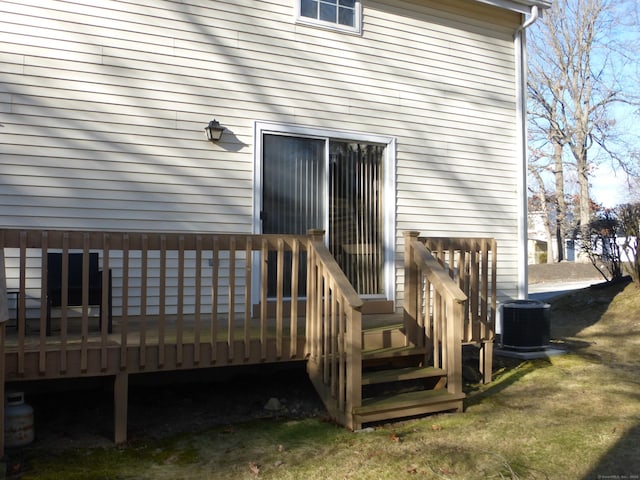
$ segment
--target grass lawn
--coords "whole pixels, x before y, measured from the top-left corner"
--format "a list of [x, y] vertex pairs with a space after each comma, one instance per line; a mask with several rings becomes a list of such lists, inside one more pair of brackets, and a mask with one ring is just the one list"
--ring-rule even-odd
[[320, 418], [258, 420], [156, 439], [137, 439], [122, 447], [104, 447], [49, 453], [34, 447], [24, 452], [24, 464], [15, 478], [28, 479], [336, 479], [607, 479], [640, 479], [640, 290], [632, 285], [583, 290], [552, 300], [552, 338], [569, 349], [569, 354], [536, 361], [497, 360], [495, 381], [489, 385], [470, 385], [464, 414], [443, 414], [378, 426], [354, 434]]

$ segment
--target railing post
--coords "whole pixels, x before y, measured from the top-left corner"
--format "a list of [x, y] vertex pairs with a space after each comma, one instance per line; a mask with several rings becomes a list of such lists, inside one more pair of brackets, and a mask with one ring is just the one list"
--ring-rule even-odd
[[325, 231], [321, 229], [309, 229], [307, 233], [308, 236], [311, 241], [318, 241], [322, 242], [324, 237]]
[[319, 351], [317, 342], [322, 341], [319, 337], [319, 316], [320, 298], [318, 298], [318, 291], [321, 287], [318, 283], [318, 276], [315, 270], [315, 250], [309, 245], [323, 241], [324, 234], [324, 230], [318, 229], [310, 229], [307, 233], [308, 238], [307, 255], [307, 294], [306, 317], [306, 325], [305, 334], [307, 338], [307, 353], [310, 353], [313, 358], [317, 356]]
[[347, 334], [346, 357], [347, 373], [346, 400], [345, 419], [347, 424], [346, 427], [353, 430], [360, 427], [355, 425], [352, 414], [354, 410], [362, 405], [362, 317], [361, 308], [351, 310], [351, 314], [347, 321]]
[[450, 393], [455, 394], [462, 393], [462, 339], [464, 306], [464, 302], [458, 302], [455, 298], [450, 298], [447, 306], [448, 314], [448, 322], [446, 330], [447, 352], [447, 388]]
[[407, 337], [411, 342], [416, 343], [418, 332], [417, 322], [418, 316], [417, 307], [418, 303], [419, 281], [419, 271], [416, 263], [414, 259], [413, 241], [418, 238], [420, 232], [414, 231], [404, 231], [404, 271], [405, 275], [404, 280], [404, 314], [403, 316], [404, 326], [407, 333]]

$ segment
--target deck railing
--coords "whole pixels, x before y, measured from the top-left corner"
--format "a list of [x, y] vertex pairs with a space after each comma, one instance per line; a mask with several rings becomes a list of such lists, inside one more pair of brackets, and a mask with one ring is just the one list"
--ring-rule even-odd
[[493, 342], [495, 335], [496, 307], [497, 303], [496, 296], [497, 285], [496, 280], [497, 266], [496, 243], [495, 239], [489, 238], [422, 237], [417, 238], [428, 249], [468, 298], [465, 304], [464, 316], [463, 343], [470, 343]]
[[[309, 375], [335, 420], [350, 428], [354, 427], [353, 411], [362, 404], [362, 301], [322, 241], [322, 231], [304, 235], [225, 235], [186, 233], [58, 231], [0, 229], [0, 254], [4, 254], [5, 268], [0, 270], [13, 299], [4, 345], [6, 381], [89, 376], [114, 376], [116, 408], [115, 442], [126, 439], [126, 409], [127, 375], [132, 373], [308, 359]], [[495, 314], [495, 242], [479, 239], [476, 247], [459, 240], [424, 239], [414, 232], [405, 234], [405, 316], [408, 339], [416, 345], [433, 347], [433, 365], [447, 369], [449, 391], [461, 393], [461, 344], [470, 340], [492, 339]], [[48, 274], [50, 252], [61, 255], [61, 304], [52, 305]], [[81, 301], [69, 301], [69, 256], [81, 257]], [[98, 319], [90, 302], [90, 264], [98, 255], [101, 285]], [[0, 326], [0, 341], [6, 327]]]
[[[123, 371], [132, 372], [226, 364], [252, 363], [305, 358], [304, 305], [305, 286], [297, 273], [304, 270], [308, 236], [182, 234], [174, 233], [135, 233], [22, 230], [1, 230], [0, 251], [4, 251], [8, 291], [15, 294], [11, 310], [13, 318], [7, 328], [6, 355], [7, 381], [14, 379], [113, 374]], [[93, 315], [89, 304], [88, 261], [90, 254], [98, 252], [103, 285], [112, 285], [102, 289], [101, 305], [112, 304], [114, 329], [110, 332], [109, 308], [100, 308], [100, 320]], [[48, 255], [51, 251], [62, 254], [62, 304], [49, 318], [47, 288]], [[68, 257], [70, 253], [83, 255], [82, 301], [79, 306], [67, 305]], [[282, 285], [285, 271], [290, 273], [286, 292]], [[279, 285], [271, 292], [266, 291], [269, 283]]]
[[495, 239], [489, 238], [421, 237], [418, 239], [432, 253], [468, 298], [464, 308], [463, 344], [473, 344], [479, 346], [479, 368], [484, 383], [490, 383], [492, 379], [493, 347], [496, 329], [497, 287], [497, 247]]
[[[94, 232], [27, 230], [0, 230], [0, 260], [6, 260], [6, 268], [0, 268], [1, 294], [14, 293], [7, 338], [4, 325], [0, 322], [0, 353], [3, 357], [6, 381], [87, 376], [114, 376], [114, 436], [117, 443], [126, 440], [128, 373], [312, 359], [308, 364], [311, 378], [338, 421], [352, 428], [352, 410], [361, 404], [361, 307], [363, 303], [322, 241], [322, 231], [304, 235], [224, 235], [181, 233]], [[50, 258], [56, 258], [62, 285], [54, 308], [49, 281]], [[99, 299], [90, 295], [91, 272], [97, 254], [101, 271]], [[70, 293], [71, 254], [81, 267], [79, 292]], [[89, 299], [101, 305], [96, 318]], [[0, 377], [0, 394], [5, 381]]]
[[361, 405], [362, 398], [361, 383], [362, 367], [361, 344], [362, 315], [361, 310], [363, 302], [322, 241], [322, 234], [316, 234], [309, 243], [308, 316], [308, 346], [309, 354], [308, 369], [310, 377], [331, 415], [341, 424], [354, 429], [353, 410]]
[[417, 232], [405, 232], [405, 295], [404, 300], [405, 322], [408, 337], [417, 347], [425, 347], [431, 353], [428, 359], [434, 367], [444, 369], [447, 373], [447, 388], [450, 393], [458, 394], [462, 392], [462, 346], [464, 313], [467, 297], [438, 261], [419, 239]]

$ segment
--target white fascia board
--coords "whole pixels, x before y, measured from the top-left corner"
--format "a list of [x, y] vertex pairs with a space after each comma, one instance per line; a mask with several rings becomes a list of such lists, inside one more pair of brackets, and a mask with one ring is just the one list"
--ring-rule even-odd
[[523, 14], [527, 15], [531, 14], [532, 7], [536, 6], [541, 9], [547, 9], [551, 7], [552, 1], [550, 0], [475, 0], [479, 2]]

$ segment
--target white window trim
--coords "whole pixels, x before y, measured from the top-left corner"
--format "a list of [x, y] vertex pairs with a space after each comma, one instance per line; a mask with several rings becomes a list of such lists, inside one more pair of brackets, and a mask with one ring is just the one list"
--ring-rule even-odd
[[354, 10], [355, 14], [354, 22], [355, 24], [353, 27], [325, 21], [313, 18], [307, 17], [301, 15], [301, 0], [295, 0], [295, 23], [315, 27], [346, 33], [357, 35], [362, 35], [362, 5], [361, 1], [356, 1]]
[[[387, 145], [383, 169], [383, 191], [388, 198], [383, 202], [383, 243], [384, 257], [383, 280], [385, 295], [387, 300], [395, 301], [396, 294], [395, 290], [396, 262], [395, 257], [396, 227], [396, 161], [397, 141], [395, 137], [381, 134], [370, 134], [345, 130], [337, 130], [318, 127], [310, 127], [280, 123], [255, 121], [254, 126], [254, 179], [253, 208], [253, 225], [252, 230], [254, 234], [261, 234], [261, 227], [260, 212], [262, 208], [262, 140], [264, 134], [298, 135], [308, 137], [336, 139], [337, 140], [368, 142]], [[325, 244], [329, 237], [325, 234]]]

